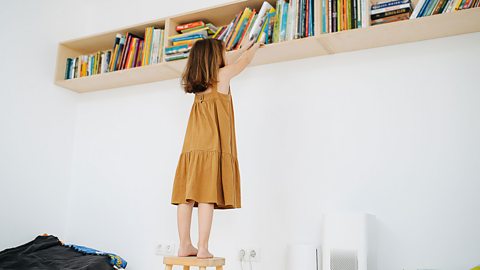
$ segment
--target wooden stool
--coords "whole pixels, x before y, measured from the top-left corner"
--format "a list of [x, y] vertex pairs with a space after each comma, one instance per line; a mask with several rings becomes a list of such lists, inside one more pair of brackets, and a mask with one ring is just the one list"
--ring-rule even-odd
[[202, 259], [193, 256], [189, 257], [177, 257], [173, 256], [171, 257], [164, 257], [163, 262], [165, 265], [165, 270], [172, 270], [173, 265], [183, 266], [183, 270], [190, 270], [190, 266], [194, 266], [199, 268], [201, 270], [206, 270], [207, 267], [216, 267], [216, 270], [223, 270], [223, 265], [225, 265], [225, 258], [217, 257]]

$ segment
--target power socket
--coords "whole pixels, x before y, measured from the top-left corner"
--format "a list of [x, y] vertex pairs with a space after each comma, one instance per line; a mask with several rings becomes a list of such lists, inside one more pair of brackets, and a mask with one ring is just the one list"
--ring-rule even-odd
[[155, 249], [155, 254], [159, 256], [165, 256], [174, 255], [175, 251], [175, 244], [169, 243], [171, 244], [164, 244], [160, 243], [162, 244], [158, 244]]
[[242, 260], [244, 261], [259, 262], [260, 260], [260, 249], [258, 248], [251, 247], [249, 248], [241, 248], [239, 251], [238, 256], [238, 258], [241, 262]]
[[238, 258], [241, 262], [242, 261], [246, 260], [246, 252], [248, 252], [244, 249], [240, 249], [239, 251]]

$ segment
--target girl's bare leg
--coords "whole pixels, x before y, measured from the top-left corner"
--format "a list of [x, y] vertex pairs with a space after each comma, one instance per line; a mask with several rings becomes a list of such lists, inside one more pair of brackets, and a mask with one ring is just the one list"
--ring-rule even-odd
[[195, 202], [191, 201], [187, 204], [179, 204], [177, 207], [177, 220], [180, 242], [178, 253], [178, 257], [191, 256], [195, 256], [197, 253], [197, 249], [193, 246], [191, 242], [190, 231], [192, 211], [194, 203]]
[[208, 250], [208, 244], [213, 217], [214, 203], [199, 203], [198, 206], [199, 230], [199, 236], [198, 249], [197, 258], [210, 258], [214, 256]]

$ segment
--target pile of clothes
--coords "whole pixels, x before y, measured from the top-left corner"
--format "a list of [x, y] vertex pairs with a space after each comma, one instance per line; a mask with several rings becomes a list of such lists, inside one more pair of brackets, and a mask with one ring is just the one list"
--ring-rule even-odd
[[44, 234], [38, 236], [33, 240], [17, 247], [6, 249], [0, 252], [0, 270], [21, 270], [36, 269], [55, 270], [66, 269], [73, 270], [77, 269], [88, 270], [103, 270], [122, 269], [126, 268], [127, 262], [118, 255], [101, 251], [88, 247], [70, 244], [65, 244], [53, 235]]

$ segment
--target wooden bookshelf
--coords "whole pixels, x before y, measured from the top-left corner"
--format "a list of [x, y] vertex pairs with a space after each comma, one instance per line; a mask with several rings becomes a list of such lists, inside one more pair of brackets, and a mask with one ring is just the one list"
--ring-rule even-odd
[[[480, 8], [474, 8], [402, 21], [331, 33], [321, 33], [320, 21], [320, 0], [314, 0], [315, 36], [283, 42], [268, 44], [259, 50], [251, 64], [253, 66], [312, 57], [411, 42], [450, 36], [480, 31]], [[111, 49], [117, 33], [131, 32], [142, 37], [147, 26], [154, 26], [165, 29], [165, 46], [169, 46], [168, 37], [177, 34], [175, 27], [180, 24], [201, 20], [212, 23], [217, 26], [226, 25], [239, 13], [246, 7], [260, 9], [264, 0], [237, 0], [231, 2], [155, 20], [98, 34], [62, 42], [58, 44], [55, 78], [55, 84], [80, 93], [114, 88], [171, 79], [179, 78], [183, 72], [187, 59], [165, 62], [163, 58], [161, 63], [66, 80], [64, 78], [67, 57], [73, 57], [83, 54], [95, 53], [100, 50]], [[235, 57], [236, 51], [228, 51], [227, 58]], [[274, 7], [277, 0], [266, 0]], [[411, 5], [416, 6], [417, 0], [413, 0]]]
[[[480, 8], [473, 8], [442, 14], [440, 14], [378, 25], [338, 32], [318, 35], [317, 41], [331, 54], [365, 49], [405, 43], [444, 37], [480, 31]], [[411, 2], [416, 4], [415, 1]]]

